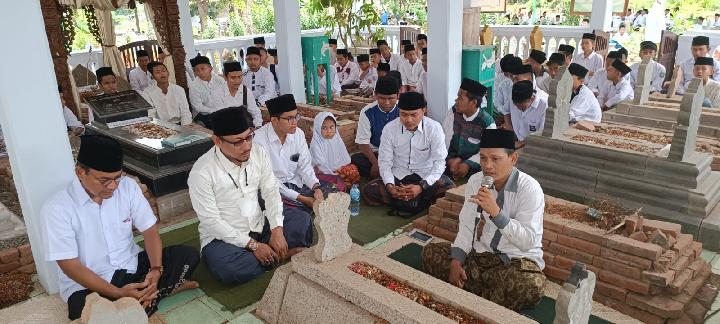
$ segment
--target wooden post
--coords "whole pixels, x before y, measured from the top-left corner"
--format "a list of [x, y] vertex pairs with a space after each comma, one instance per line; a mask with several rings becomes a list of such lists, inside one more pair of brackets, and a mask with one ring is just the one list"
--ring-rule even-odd
[[480, 22], [481, 14], [480, 7], [473, 8], [464, 8], [463, 19], [462, 44], [465, 45], [478, 45], [480, 37]]
[[541, 31], [539, 26], [535, 26], [531, 32], [530, 35], [530, 45], [531, 49], [533, 49], [543, 51], [543, 35]]
[[493, 37], [491, 29], [489, 25], [485, 25], [483, 29], [482, 30], [480, 37], [480, 44], [483, 45], [492, 45], [493, 43]]
[[[65, 47], [66, 40], [61, 28], [61, 20], [62, 18], [60, 8], [56, 0], [41, 0], [40, 2], [46, 33], [53, 62], [57, 83], [64, 89], [66, 106], [77, 113], [77, 105], [71, 92], [70, 71], [67, 62], [68, 52]], [[80, 119], [81, 116], [76, 116]]]
[[163, 47], [164, 51], [172, 55], [174, 64], [176, 84], [188, 90], [185, 66], [186, 53], [182, 43], [180, 29], [180, 16], [177, 0], [150, 0], [151, 7], [154, 13], [156, 32], [163, 34], [163, 39], [165, 39], [167, 48]]

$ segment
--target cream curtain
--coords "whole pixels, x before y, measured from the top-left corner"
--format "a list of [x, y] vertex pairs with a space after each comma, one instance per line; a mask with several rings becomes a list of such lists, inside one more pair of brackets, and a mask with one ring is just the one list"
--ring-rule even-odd
[[112, 68], [116, 75], [125, 80], [128, 81], [126, 68], [116, 44], [116, 36], [112, 19], [112, 11], [95, 9], [95, 13], [97, 18], [102, 43], [103, 61], [104, 65]]
[[162, 35], [158, 31], [156, 27], [154, 16], [154, 12], [152, 9], [150, 4], [146, 3], [145, 2], [144, 7], [146, 16], [153, 26], [155, 33], [154, 33], [159, 45], [163, 50], [166, 56], [162, 63], [166, 66], [168, 73], [168, 78], [170, 83], [176, 84], [175, 72], [173, 59], [172, 54], [169, 50], [169, 47]]

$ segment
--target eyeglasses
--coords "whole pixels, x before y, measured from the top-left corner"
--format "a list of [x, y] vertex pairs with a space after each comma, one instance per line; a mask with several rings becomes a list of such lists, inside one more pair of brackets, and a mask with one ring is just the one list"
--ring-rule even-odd
[[300, 119], [301, 121], [302, 116], [298, 114], [296, 114], [296, 115], [288, 117], [276, 117], [276, 118], [284, 120], [288, 122], [288, 123], [292, 123], [293, 121], [298, 122]]
[[240, 147], [247, 143], [251, 142], [255, 135], [254, 131], [253, 131], [246, 137], [233, 142], [227, 140], [221, 136], [219, 136], [220, 140], [224, 142], [232, 145], [235, 147]]
[[109, 187], [111, 183], [115, 183], [118, 187], [121, 180], [126, 174], [125, 172], [121, 172], [121, 174], [117, 177], [113, 179], [106, 179], [102, 180], [91, 174], [89, 170], [85, 173], [97, 181], [103, 186], [105, 187]]

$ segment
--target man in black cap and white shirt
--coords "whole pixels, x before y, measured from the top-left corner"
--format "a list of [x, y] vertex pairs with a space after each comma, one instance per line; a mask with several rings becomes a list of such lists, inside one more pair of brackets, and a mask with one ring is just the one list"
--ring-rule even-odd
[[512, 98], [509, 112], [511, 116], [512, 128], [516, 135], [518, 140], [517, 147], [520, 148], [524, 146], [526, 137], [533, 133], [542, 129], [545, 123], [545, 116], [548, 105], [548, 94], [538, 89], [534, 89], [532, 82], [527, 80], [517, 81], [513, 86], [511, 97]]
[[243, 85], [252, 91], [255, 98], [257, 106], [265, 106], [265, 102], [270, 99], [277, 97], [276, 86], [273, 76], [269, 69], [262, 66], [260, 49], [255, 47], [248, 47], [246, 51], [245, 61], [246, 61], [248, 68], [243, 74]]
[[111, 67], [101, 67], [96, 70], [96, 76], [98, 87], [100, 91], [99, 95], [100, 94], [109, 94], [118, 92], [117, 83], [117, 78], [113, 71]]
[[[714, 72], [713, 59], [708, 57], [698, 57], [696, 61], [694, 68], [695, 77], [703, 80], [705, 95], [705, 99], [703, 103], [703, 107], [720, 108], [720, 82], [710, 79], [710, 77]], [[686, 87], [689, 86], [689, 81]]]
[[[480, 144], [480, 162], [482, 171], [470, 177], [465, 188], [465, 201], [459, 216], [459, 229], [454, 242], [431, 243], [422, 250], [422, 266], [428, 274], [503, 306], [513, 310], [526, 309], [535, 306], [541, 299], [546, 278], [542, 271], [545, 266], [542, 247], [544, 205], [544, 195], [541, 187], [535, 179], [515, 167], [519, 157], [515, 150], [514, 133], [506, 130], [485, 129]], [[481, 217], [486, 221], [482, 230], [477, 230]], [[492, 183], [485, 187], [484, 177], [492, 177]]]
[[567, 44], [562, 44], [558, 46], [558, 52], [559, 52], [565, 55], [565, 64], [563, 65], [568, 65], [572, 62], [574, 55], [575, 49], [576, 48], [572, 46]]
[[413, 45], [405, 45], [405, 59], [399, 66], [398, 70], [401, 74], [403, 89], [404, 87], [404, 92], [416, 91], [421, 75], [424, 72], [421, 60], [418, 59], [418, 56]]
[[625, 76], [631, 72], [631, 69], [624, 63], [621, 60], [617, 59], [607, 68], [607, 78], [610, 82], [606, 87], [601, 88], [597, 99], [603, 111], [610, 109], [622, 101], [626, 100], [630, 100], [634, 98], [634, 90]]
[[178, 85], [170, 83], [167, 68], [162, 62], [152, 61], [147, 66], [148, 71], [153, 77], [153, 82], [143, 91], [142, 96], [154, 107], [148, 113], [151, 117], [159, 119], [169, 123], [184, 125], [192, 124], [192, 117], [186, 97], [184, 89]]
[[359, 67], [359, 74], [358, 78], [360, 82], [359, 88], [364, 91], [370, 90], [374, 89], [378, 77], [376, 69], [370, 65], [370, 59], [368, 54], [361, 54], [357, 56], [357, 63]]
[[380, 50], [381, 58], [381, 63], [389, 63], [391, 71], [397, 71], [401, 62], [404, 60], [400, 55], [392, 53], [388, 44], [386, 40], [378, 40], [376, 43], [377, 48]]
[[150, 58], [148, 52], [144, 50], [139, 50], [135, 52], [138, 66], [129, 72], [129, 81], [132, 89], [140, 93], [146, 89], [150, 85], [154, 82], [152, 78], [151, 72], [148, 71], [147, 67], [150, 62]]
[[[159, 300], [176, 291], [198, 287], [197, 283], [189, 280], [199, 260], [199, 255], [193, 247], [179, 245], [163, 248], [157, 225], [157, 220], [137, 183], [122, 173], [123, 151], [117, 140], [102, 136], [82, 136], [73, 181], [46, 202], [41, 211], [46, 241], [46, 261], [56, 262], [60, 269], [58, 283], [61, 297], [68, 303], [69, 320], [79, 319], [87, 296], [94, 292], [113, 300], [128, 296], [139, 301], [149, 315], [156, 311]], [[145, 252], [134, 242], [133, 227], [144, 236]]]
[[545, 79], [549, 78], [549, 74], [545, 70], [543, 64], [548, 59], [545, 53], [541, 51], [533, 49], [526, 60], [527, 64], [531, 65], [534, 78], [535, 78], [535, 84], [538, 85], [544, 82]]
[[[200, 222], [198, 227], [203, 258], [211, 275], [225, 284], [238, 284], [252, 280], [310, 245], [312, 237], [312, 222], [309, 214], [295, 214], [290, 217], [283, 216], [283, 206], [279, 191], [279, 184], [273, 172], [272, 163], [265, 149], [252, 141], [257, 138], [245, 110], [235, 107], [220, 110], [212, 114], [213, 134], [212, 139], [215, 146], [196, 161], [189, 175], [188, 183], [191, 202]], [[258, 198], [262, 198], [262, 206]]]
[[265, 46], [266, 42], [264, 37], [260, 36], [261, 37], [256, 37], [253, 39], [253, 43], [255, 47], [260, 48], [265, 48]]
[[[607, 78], [607, 68], [616, 60], [622, 60], [621, 52], [617, 51], [612, 51], [608, 53], [605, 62], [605, 67], [597, 71], [592, 77], [588, 77], [589, 81], [586, 82], [586, 86], [597, 96], [602, 88], [610, 86], [610, 82]], [[629, 78], [628, 74], [625, 78]]]
[[425, 116], [427, 104], [422, 94], [415, 92], [407, 92], [400, 95], [398, 102], [399, 117], [390, 122], [383, 128], [380, 143], [378, 158], [380, 178], [369, 182], [364, 189], [366, 201], [372, 205], [389, 205], [392, 209], [389, 214], [405, 217], [411, 217], [424, 210], [435, 201], [436, 197], [455, 186], [452, 180], [443, 174], [445, 170], [447, 151], [442, 126], [437, 122]]
[[360, 70], [359, 66], [356, 63], [349, 60], [349, 53], [347, 49], [339, 49], [336, 51], [337, 55], [337, 61], [334, 66], [335, 72], [342, 89], [353, 89], [358, 88], [360, 82], [359, 78]]
[[584, 33], [582, 37], [581, 44], [582, 52], [575, 55], [573, 58], [572, 62], [576, 63], [581, 65], [588, 70], [588, 79], [593, 76], [595, 72], [603, 68], [604, 67], [603, 58], [600, 54], [594, 52], [595, 41], [596, 37], [593, 33]]
[[195, 120], [203, 123], [205, 127], [212, 128], [211, 122], [209, 115], [214, 112], [225, 107], [222, 101], [227, 91], [227, 85], [224, 79], [215, 73], [208, 57], [199, 55], [190, 60], [193, 70], [197, 77], [189, 83], [189, 97], [191, 106], [195, 114]]
[[[682, 79], [676, 93], [680, 95], [684, 94], [686, 88], [686, 84], [694, 78], [694, 73], [693, 73], [695, 62], [698, 57], [710, 57], [710, 41], [708, 36], [696, 36], [692, 39], [691, 50], [692, 56], [680, 64], [683, 75]], [[711, 78], [716, 81], [720, 82], [720, 62], [714, 59], [714, 73]]]
[[[651, 58], [650, 64], [654, 64], [651, 82], [651, 92], [658, 92], [662, 91], [663, 85], [666, 75], [666, 70], [664, 66], [654, 60], [657, 50], [657, 45], [651, 41], [644, 41], [640, 43], [640, 51], [639, 55], [641, 59], [647, 56]], [[637, 80], [640, 63], [637, 62], [631, 65], [631, 71], [627, 76], [633, 89], [635, 88]]]
[[570, 123], [586, 120], [596, 123], [600, 123], [602, 118], [602, 110], [601, 110], [597, 99], [591, 90], [585, 85], [585, 78], [589, 71], [577, 63], [571, 63], [568, 70], [572, 78], [572, 91], [570, 105], [570, 117], [569, 119]]
[[252, 117], [252, 123], [255, 128], [260, 128], [263, 122], [261, 112], [257, 105], [257, 103], [253, 94], [243, 83], [243, 72], [242, 65], [238, 62], [228, 62], [223, 65], [225, 79], [228, 86], [228, 91], [223, 99], [224, 107], [239, 107], [244, 106], [248, 112]]

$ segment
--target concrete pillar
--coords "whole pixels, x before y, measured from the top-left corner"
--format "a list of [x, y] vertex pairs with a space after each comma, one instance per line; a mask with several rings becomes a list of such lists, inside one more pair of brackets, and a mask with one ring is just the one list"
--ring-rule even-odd
[[462, 33], [463, 2], [459, 1], [437, 0], [428, 0], [428, 27], [429, 31], [428, 38], [428, 87], [427, 85], [428, 116], [438, 122], [442, 122], [447, 111], [452, 105], [461, 81]]
[[609, 31], [611, 27], [612, 20], [612, 16], [613, 0], [593, 0], [592, 11], [589, 26], [593, 29], [605, 31]]
[[53, 262], [45, 262], [45, 238], [42, 230], [44, 221], [40, 212], [43, 205], [53, 194], [66, 187], [74, 176], [72, 156], [58, 94], [52, 58], [50, 52], [39, 1], [21, 1], [14, 4], [11, 10], [0, 10], [0, 38], [3, 42], [21, 50], [10, 50], [0, 51], [0, 68], [3, 72], [0, 76], [0, 121], [5, 137], [14, 179], [27, 229], [40, 282], [49, 293], [57, 293], [57, 265]]
[[191, 15], [189, 10], [190, 6], [189, 0], [177, 0], [178, 4], [180, 21], [180, 27], [181, 41], [184, 48], [186, 52], [186, 59], [184, 63], [188, 68], [190, 65], [188, 61], [196, 56], [196, 52], [194, 44]]
[[301, 39], [300, 10], [298, 0], [274, 0], [275, 27], [276, 45], [278, 52], [279, 64], [277, 68], [278, 78], [281, 94], [286, 94], [290, 93], [294, 95], [296, 102], [306, 103], [305, 88], [304, 84]]

